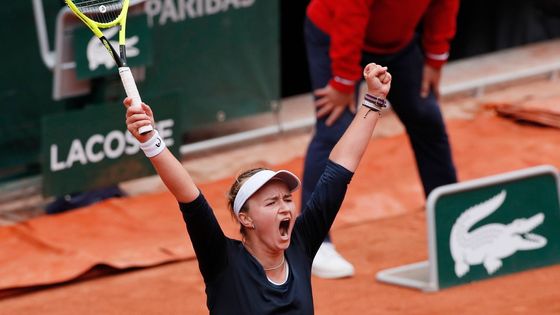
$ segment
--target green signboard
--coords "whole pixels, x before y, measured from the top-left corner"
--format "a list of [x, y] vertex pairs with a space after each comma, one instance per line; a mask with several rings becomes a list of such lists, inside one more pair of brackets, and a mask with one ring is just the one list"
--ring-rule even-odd
[[560, 208], [558, 171], [552, 166], [543, 165], [488, 177], [442, 186], [432, 191], [427, 200], [427, 225], [429, 260], [378, 271], [376, 278], [380, 281], [420, 289], [424, 291], [436, 291], [440, 289], [529, 269], [560, 263]]
[[[279, 0], [146, 0], [131, 2], [127, 27], [129, 64], [138, 70], [137, 83], [142, 99], [154, 107], [166, 95], [174, 95], [178, 112], [176, 118], [182, 120], [178, 134], [185, 134], [197, 128], [272, 110], [271, 104], [276, 104], [280, 97], [280, 67]], [[19, 31], [7, 33], [5, 40], [18, 47], [28, 48], [14, 54], [14, 50], [3, 50], [8, 61], [0, 72], [0, 100], [4, 108], [1, 126], [0, 180], [17, 176], [20, 171], [38, 172], [50, 172], [50, 162], [39, 144], [51, 136], [47, 121], [56, 117], [72, 116], [78, 109], [120, 101], [125, 95], [116, 70], [109, 67], [108, 54], [103, 50], [88, 60], [88, 45], [95, 51], [97, 42], [85, 27], [66, 7], [63, 1], [49, 1], [39, 0], [9, 3], [7, 10], [0, 11], [0, 25], [2, 29], [13, 29]], [[59, 174], [67, 169], [47, 175], [47, 182]], [[71, 80], [76, 80], [80, 88], [74, 92]], [[51, 194], [57, 189], [45, 187]], [[64, 99], [55, 100], [53, 95], [58, 95]], [[41, 135], [43, 129], [50, 134]], [[38, 24], [30, 26], [29, 20]]]
[[[30, 166], [37, 171], [39, 162], [40, 128], [41, 116], [54, 113], [64, 110], [64, 103], [53, 101], [51, 96], [52, 88], [52, 72], [46, 67], [41, 58], [37, 37], [37, 31], [33, 23], [33, 14], [32, 1], [14, 1], [9, 3], [3, 2], [0, 12], [0, 27], [4, 43], [0, 52], [2, 67], [0, 71], [0, 130], [0, 181], [4, 174], [13, 174], [12, 170], [23, 171]], [[46, 16], [51, 18], [46, 21], [46, 27], [53, 35], [56, 15], [62, 4], [58, 1], [45, 1], [43, 8]], [[51, 47], [55, 41], [51, 41]]]
[[[91, 189], [113, 185], [123, 181], [154, 174], [153, 168], [139, 147], [138, 141], [126, 130], [124, 105], [117, 103], [112, 103], [88, 107], [81, 110], [46, 116], [43, 120], [42, 154], [44, 167], [43, 172], [43, 194], [57, 196], [65, 194], [86, 191]], [[176, 97], [162, 97], [153, 108], [156, 116], [156, 127], [169, 148], [177, 157], [180, 143], [180, 132], [181, 126]]]
[[147, 0], [144, 6], [146, 21], [154, 40], [154, 65], [146, 69], [146, 78], [139, 88], [144, 94], [177, 92], [182, 103], [181, 112], [186, 132], [200, 126], [218, 122], [221, 119], [229, 120], [271, 110], [271, 102], [280, 100], [280, 71], [279, 0], [214, 0], [210, 1], [190, 0]]
[[[91, 30], [85, 26], [77, 28], [74, 34], [74, 47], [76, 66], [76, 70], [78, 79], [84, 79], [118, 74], [114, 59], [107, 53], [106, 49], [98, 38], [92, 34]], [[152, 64], [152, 41], [151, 34], [145, 21], [145, 16], [140, 16], [132, 16], [127, 19], [126, 35], [127, 57], [127, 65], [131, 67], [146, 66]], [[104, 35], [117, 50], [118, 48], [118, 27], [113, 27], [104, 31]]]
[[443, 288], [528, 269], [560, 263], [560, 213], [557, 176], [556, 172], [546, 172], [519, 177], [514, 180], [508, 180], [466, 189], [441, 193], [434, 204], [435, 247], [437, 266], [437, 276], [439, 288]]

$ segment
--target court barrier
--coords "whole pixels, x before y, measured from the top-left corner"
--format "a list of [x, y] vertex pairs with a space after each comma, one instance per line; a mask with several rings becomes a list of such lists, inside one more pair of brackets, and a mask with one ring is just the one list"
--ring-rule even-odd
[[507, 274], [560, 263], [560, 234], [557, 229], [560, 224], [559, 181], [558, 171], [553, 166], [543, 165], [520, 170], [444, 186], [435, 189], [428, 197], [427, 205], [428, 261], [421, 262], [383, 270], [377, 273], [377, 280], [384, 282], [427, 291], [434, 291]]

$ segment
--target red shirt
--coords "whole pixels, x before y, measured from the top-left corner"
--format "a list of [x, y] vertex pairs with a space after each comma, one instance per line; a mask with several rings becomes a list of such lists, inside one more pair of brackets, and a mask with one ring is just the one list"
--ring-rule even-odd
[[418, 24], [424, 18], [422, 42], [426, 58], [425, 62], [431, 66], [440, 69], [447, 59], [449, 50], [449, 43], [455, 34], [456, 18], [459, 7], [459, 0], [312, 0], [307, 9], [307, 15], [318, 28], [329, 35], [331, 39], [330, 55], [332, 62], [333, 79], [328, 83], [336, 89], [346, 93], [353, 92], [355, 83], [361, 78], [361, 68], [360, 63], [362, 50], [378, 54], [390, 54], [395, 53], [402, 49], [412, 40]]

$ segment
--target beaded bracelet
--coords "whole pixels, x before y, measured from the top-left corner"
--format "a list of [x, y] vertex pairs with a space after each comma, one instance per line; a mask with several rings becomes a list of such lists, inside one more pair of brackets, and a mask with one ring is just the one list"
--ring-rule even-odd
[[363, 106], [369, 109], [364, 116], [364, 119], [368, 115], [370, 111], [372, 111], [377, 112], [381, 117], [381, 111], [382, 109], [387, 107], [387, 103], [385, 99], [374, 96], [370, 94], [366, 93], [363, 100], [362, 105]]
[[387, 103], [386, 99], [372, 95], [368, 93], [366, 93], [364, 97], [364, 99], [376, 104], [377, 106], [381, 108], [385, 108], [387, 107]]

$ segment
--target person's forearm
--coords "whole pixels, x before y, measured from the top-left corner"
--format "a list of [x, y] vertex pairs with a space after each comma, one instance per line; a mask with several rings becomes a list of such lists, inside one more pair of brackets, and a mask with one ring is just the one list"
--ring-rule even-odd
[[163, 182], [169, 190], [179, 202], [188, 203], [194, 200], [199, 195], [199, 191], [192, 179], [190, 175], [168, 149], [166, 149], [159, 154], [149, 159], [150, 160]]
[[353, 172], [355, 171], [365, 151], [373, 133], [376, 124], [380, 116], [377, 112], [371, 111], [366, 106], [359, 106], [357, 113], [352, 122], [332, 151], [329, 158], [334, 162]]

